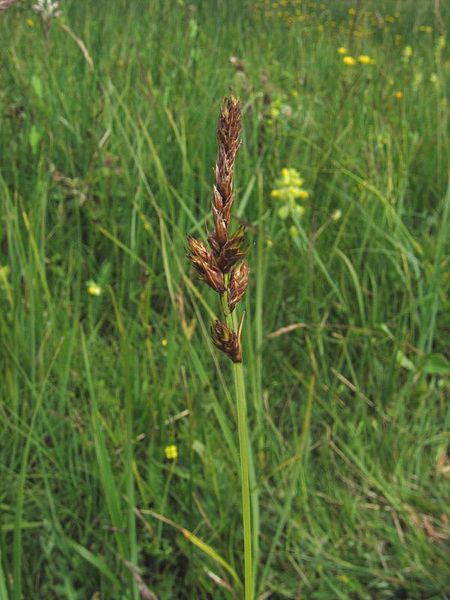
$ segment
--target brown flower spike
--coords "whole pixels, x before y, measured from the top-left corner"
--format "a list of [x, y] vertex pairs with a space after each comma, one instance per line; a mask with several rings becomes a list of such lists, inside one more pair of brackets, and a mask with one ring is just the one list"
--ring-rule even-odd
[[233, 269], [230, 276], [228, 300], [228, 306], [230, 313], [232, 312], [241, 299], [245, 292], [248, 284], [249, 270], [248, 266], [246, 262], [242, 262], [240, 265]]
[[240, 323], [239, 324], [237, 332], [232, 331], [227, 327], [228, 326], [217, 319], [211, 327], [211, 338], [214, 345], [220, 350], [229, 356], [233, 362], [238, 363], [242, 362], [242, 354], [240, 341], [244, 315], [242, 314]]
[[207, 250], [202, 241], [195, 239], [188, 235], [188, 240], [189, 248], [187, 252], [187, 256], [192, 263], [199, 277], [215, 291], [221, 294], [226, 291], [223, 272], [217, 266], [216, 261], [212, 253]]
[[244, 259], [247, 251], [247, 247], [244, 236], [244, 227], [239, 227], [233, 235], [229, 233], [231, 218], [231, 211], [234, 200], [233, 176], [236, 155], [240, 145], [241, 120], [239, 100], [231, 96], [226, 98], [221, 108], [217, 130], [218, 152], [215, 168], [215, 183], [213, 187], [212, 210], [214, 229], [208, 233], [208, 241], [211, 251], [201, 241], [188, 236], [189, 249], [186, 254], [200, 278], [221, 295], [224, 322], [216, 320], [211, 329], [211, 335], [214, 345], [227, 355], [234, 362], [242, 362], [241, 337], [243, 315], [236, 332], [231, 329], [231, 314], [245, 293], [248, 284], [249, 268]]

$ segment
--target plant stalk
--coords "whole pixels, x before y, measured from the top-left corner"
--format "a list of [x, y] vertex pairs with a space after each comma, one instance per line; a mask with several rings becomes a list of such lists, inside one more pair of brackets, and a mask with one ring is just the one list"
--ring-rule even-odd
[[[249, 469], [251, 448], [248, 431], [247, 416], [247, 404], [243, 364], [241, 363], [233, 363], [233, 370], [237, 411], [239, 447], [240, 455], [241, 487], [242, 503], [242, 516], [244, 540], [244, 600], [254, 600], [254, 580], [252, 546], [252, 529], [250, 483], [250, 476]], [[228, 327], [232, 329], [236, 330], [237, 325], [235, 313], [230, 314], [228, 307], [228, 292], [224, 292], [221, 296], [221, 302], [224, 318]], [[229, 275], [225, 274], [225, 286], [228, 290]]]
[[246, 396], [243, 367], [242, 363], [234, 363], [233, 368], [236, 396], [238, 423], [238, 432], [240, 453], [242, 498], [242, 513], [244, 537], [245, 600], [253, 600], [254, 596], [254, 585], [252, 551], [252, 532], [249, 471], [249, 462], [250, 446], [248, 433]]

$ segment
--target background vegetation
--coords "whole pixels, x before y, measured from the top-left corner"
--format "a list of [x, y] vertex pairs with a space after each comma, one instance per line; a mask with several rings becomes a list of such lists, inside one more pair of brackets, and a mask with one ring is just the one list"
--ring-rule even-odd
[[[195, 281], [184, 255], [186, 234], [204, 235], [216, 151], [215, 130], [219, 104], [230, 89], [242, 99], [244, 139], [237, 161], [237, 215], [248, 227], [252, 276], [247, 298], [244, 350], [260, 515], [255, 517], [259, 543], [257, 585], [260, 599], [445, 599], [450, 588], [448, 546], [449, 409], [447, 401], [449, 364], [444, 355], [450, 323], [445, 294], [448, 284], [448, 102], [445, 91], [450, 66], [444, 33], [448, 15], [443, 2], [356, 2], [221, 2], [147, 1], [79, 2], [61, 1], [61, 16], [47, 23], [24, 1], [0, 13], [3, 61], [0, 72], [1, 219], [0, 224], [0, 417], [0, 599], [152, 598], [230, 598], [238, 588], [230, 569], [242, 575], [242, 541], [236, 424], [229, 364], [208, 342], [210, 316], [217, 308], [213, 295]], [[282, 168], [298, 169], [310, 194], [303, 217], [278, 217], [279, 201], [270, 195]], [[177, 446], [178, 459], [165, 459], [167, 445]], [[346, 66], [338, 47], [357, 62]], [[359, 55], [369, 55], [372, 64], [360, 64]]]

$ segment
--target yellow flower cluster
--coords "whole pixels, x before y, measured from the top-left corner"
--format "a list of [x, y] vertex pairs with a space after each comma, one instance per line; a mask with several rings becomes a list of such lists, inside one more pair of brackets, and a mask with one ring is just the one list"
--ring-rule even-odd
[[[326, 3], [315, 0], [311, 1], [305, 0], [279, 0], [275, 2], [271, 0], [255, 0], [251, 5], [260, 19], [280, 19], [292, 27], [301, 27], [303, 34], [326, 31], [328, 35], [335, 32], [341, 35], [350, 35], [359, 38], [371, 37], [382, 28], [388, 33], [400, 20], [400, 11], [393, 14], [383, 14], [377, 5], [373, 11], [365, 7], [360, 9], [352, 7], [347, 10], [348, 18], [333, 19], [329, 8], [330, 2]], [[419, 30], [429, 32], [433, 27], [424, 24]]]
[[353, 56], [347, 54], [347, 49], [343, 47], [338, 47], [337, 51], [340, 55], [344, 55], [342, 59], [343, 63], [347, 66], [354, 66], [358, 61], [362, 65], [370, 65], [375, 64], [375, 60], [367, 55], [359, 55], [356, 60]]
[[343, 63], [347, 66], [353, 66], [356, 64], [356, 60], [351, 56], [347, 55], [343, 57]]
[[92, 296], [99, 296], [102, 294], [102, 290], [100, 286], [96, 283], [91, 280], [87, 282], [86, 287], [88, 294]]
[[412, 57], [413, 53], [413, 48], [409, 45], [407, 45], [403, 50], [403, 57], [406, 59], [408, 59]]
[[165, 455], [166, 459], [170, 460], [174, 460], [178, 458], [178, 449], [176, 445], [169, 445], [165, 447]]
[[375, 63], [374, 59], [367, 55], [361, 55], [359, 56], [358, 57], [358, 62], [361, 64], [366, 65], [373, 64]]
[[301, 205], [297, 203], [297, 200], [306, 200], [309, 196], [309, 192], [302, 188], [304, 181], [296, 169], [288, 168], [281, 169], [281, 176], [276, 181], [276, 186], [271, 193], [272, 198], [278, 199], [282, 202], [282, 206], [278, 210], [279, 217], [284, 220], [290, 215], [300, 216], [305, 212], [305, 208]]

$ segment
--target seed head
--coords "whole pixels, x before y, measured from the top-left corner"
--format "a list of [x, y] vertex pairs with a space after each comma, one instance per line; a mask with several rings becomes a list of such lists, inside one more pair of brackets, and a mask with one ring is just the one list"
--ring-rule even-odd
[[216, 178], [219, 184], [223, 184], [218, 186], [223, 198], [225, 204], [230, 196], [231, 196], [235, 157], [240, 144], [239, 138], [241, 129], [240, 108], [239, 102], [234, 96], [227, 97], [221, 109], [219, 120], [217, 133], [218, 147], [218, 156], [216, 168]]
[[230, 276], [230, 280], [228, 298], [228, 306], [230, 313], [232, 312], [241, 299], [245, 292], [248, 284], [249, 270], [247, 263], [244, 261], [232, 270]]
[[[217, 209], [224, 208], [233, 202], [233, 179], [235, 159], [241, 141], [239, 141], [241, 128], [240, 107], [239, 101], [232, 96], [226, 98], [220, 113], [217, 132], [218, 148], [218, 154], [215, 169], [215, 176], [216, 182], [213, 202]], [[228, 223], [229, 221], [229, 212], [230, 206], [228, 210]]]
[[213, 194], [212, 211], [214, 223], [214, 231], [211, 237], [213, 238], [215, 247], [214, 248], [218, 253], [222, 245], [226, 242], [228, 234], [228, 228], [230, 223], [231, 209], [234, 197], [231, 197], [228, 203], [224, 207], [222, 200], [222, 196], [215, 185], [213, 188]]
[[213, 250], [218, 267], [225, 273], [229, 272], [232, 267], [243, 259], [247, 252], [247, 246], [244, 235], [245, 233], [245, 226], [240, 226], [230, 239], [227, 240], [223, 246], [219, 249], [216, 244], [216, 240], [214, 234], [208, 237], [209, 242]]
[[234, 201], [233, 180], [235, 159], [240, 143], [241, 122], [239, 101], [231, 95], [223, 103], [219, 118], [217, 130], [218, 151], [215, 169], [215, 183], [213, 187], [212, 212], [214, 227], [207, 235], [210, 250], [201, 241], [188, 236], [188, 245], [187, 256], [201, 279], [222, 296], [222, 305], [225, 323], [216, 319], [211, 328], [211, 337], [215, 346], [227, 355], [235, 363], [243, 361], [240, 341], [243, 321], [242, 316], [236, 332], [232, 330], [230, 314], [234, 309], [247, 289], [249, 269], [244, 260], [247, 250], [244, 234], [246, 229], [241, 226], [230, 236], [231, 209]]
[[212, 289], [221, 294], [226, 291], [223, 272], [218, 267], [212, 253], [207, 250], [202, 241], [196, 239], [188, 235], [188, 241], [189, 247], [186, 254], [200, 278], [208, 284]]
[[211, 328], [211, 338], [214, 345], [220, 350], [229, 356], [229, 357], [233, 362], [238, 363], [242, 362], [242, 356], [240, 340], [241, 336], [244, 314], [243, 314], [240, 321], [237, 332], [231, 331], [226, 324], [216, 319]]

